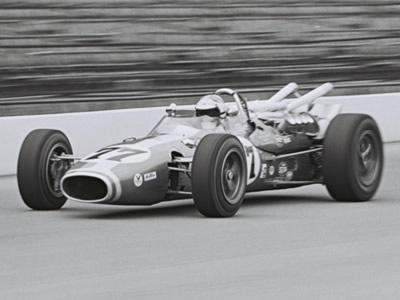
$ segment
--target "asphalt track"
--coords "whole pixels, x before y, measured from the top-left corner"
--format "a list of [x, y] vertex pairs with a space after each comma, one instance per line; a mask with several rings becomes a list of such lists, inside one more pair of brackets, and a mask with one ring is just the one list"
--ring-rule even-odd
[[271, 299], [400, 299], [400, 144], [385, 144], [386, 159], [383, 183], [375, 199], [364, 203], [337, 203], [331, 200], [323, 186], [309, 186], [291, 190], [266, 192], [248, 195], [244, 204], [236, 217], [227, 219], [208, 219], [201, 217], [190, 200], [166, 203], [150, 207], [118, 207], [82, 204], [70, 202], [62, 210], [54, 212], [39, 212], [26, 209], [19, 197], [15, 177], [4, 177], [0, 179], [1, 198], [0, 205], [0, 299]]

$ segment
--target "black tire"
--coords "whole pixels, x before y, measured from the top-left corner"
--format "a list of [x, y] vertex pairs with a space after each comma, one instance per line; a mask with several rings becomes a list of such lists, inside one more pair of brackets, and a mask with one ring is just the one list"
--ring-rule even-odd
[[384, 155], [381, 135], [378, 127], [376, 123], [370, 116], [362, 114], [340, 114], [332, 120], [327, 130], [323, 145], [323, 171], [324, 181], [330, 194], [335, 200], [353, 202], [370, 200], [376, 192], [380, 184], [383, 168]]
[[247, 176], [246, 157], [241, 142], [235, 137], [228, 134], [211, 134], [206, 136], [202, 139], [197, 147], [193, 160], [192, 169], [192, 191], [195, 204], [200, 213], [208, 217], [229, 217], [234, 215], [239, 209], [243, 201], [246, 188]]
[[63, 153], [72, 154], [72, 148], [68, 139], [61, 131], [46, 129], [37, 129], [28, 134], [23, 143], [19, 154], [17, 170], [17, 178], [20, 195], [27, 206], [35, 210], [55, 210], [61, 208], [67, 200], [59, 188], [55, 187], [57, 184], [56, 174], [60, 175], [59, 171], [64, 174], [66, 170], [65, 161], [55, 162], [50, 159], [53, 155], [59, 155]]

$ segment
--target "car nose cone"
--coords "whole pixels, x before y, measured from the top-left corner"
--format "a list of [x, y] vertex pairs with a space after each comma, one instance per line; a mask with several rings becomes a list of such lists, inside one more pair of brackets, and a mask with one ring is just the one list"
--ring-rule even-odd
[[110, 175], [93, 172], [73, 172], [64, 176], [61, 182], [61, 189], [64, 195], [69, 199], [81, 202], [98, 203], [110, 203], [119, 198], [121, 191], [118, 181], [113, 180]]

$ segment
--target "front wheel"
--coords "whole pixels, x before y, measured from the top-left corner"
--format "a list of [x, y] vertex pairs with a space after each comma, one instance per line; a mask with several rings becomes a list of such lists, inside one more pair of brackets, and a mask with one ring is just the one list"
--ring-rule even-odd
[[211, 217], [229, 217], [234, 215], [239, 209], [243, 201], [246, 188], [247, 175], [246, 162], [246, 157], [241, 142], [235, 137], [228, 134], [211, 134], [206, 136], [202, 139], [197, 147], [193, 160], [192, 169], [192, 191], [195, 204], [197, 208], [204, 216]]
[[324, 148], [323, 153], [323, 167], [324, 181], [331, 196], [338, 201], [366, 201], [372, 198], [379, 186], [382, 174], [384, 156], [381, 135], [376, 123], [370, 116], [362, 114], [340, 114], [334, 118], [328, 128], [323, 144]]
[[55, 210], [60, 208], [66, 203], [66, 198], [62, 193], [60, 187], [61, 178], [69, 167], [69, 162], [57, 159], [57, 156], [64, 154], [72, 154], [72, 148], [68, 139], [61, 131], [46, 129], [37, 129], [28, 134], [23, 143], [19, 154], [17, 170], [17, 178], [19, 190], [24, 203], [29, 207], [35, 210]]

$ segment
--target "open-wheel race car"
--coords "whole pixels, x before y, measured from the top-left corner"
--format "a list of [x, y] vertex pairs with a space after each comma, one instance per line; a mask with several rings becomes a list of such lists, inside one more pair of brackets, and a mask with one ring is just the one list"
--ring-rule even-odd
[[69, 140], [60, 130], [38, 129], [31, 132], [25, 139], [19, 154], [17, 176], [19, 190], [23, 200], [28, 207], [38, 210], [52, 210], [61, 208], [68, 199], [82, 202], [123, 205], [148, 205], [176, 199], [192, 198], [200, 213], [209, 217], [232, 217], [239, 209], [247, 192], [289, 188], [312, 184], [322, 184], [326, 186], [331, 196], [338, 201], [365, 201], [372, 198], [379, 186], [383, 167], [383, 153], [381, 135], [376, 123], [370, 116], [363, 114], [341, 114], [341, 105], [317, 103], [313, 102], [331, 90], [333, 86], [328, 82], [302, 96], [297, 91], [297, 84], [291, 82], [268, 100], [248, 101], [236, 91], [224, 88], [202, 98], [193, 108], [181, 107], [172, 104], [166, 109], [166, 114], [148, 135], [142, 138], [129, 138], [120, 143], [105, 147], [82, 158], [73, 155]]

